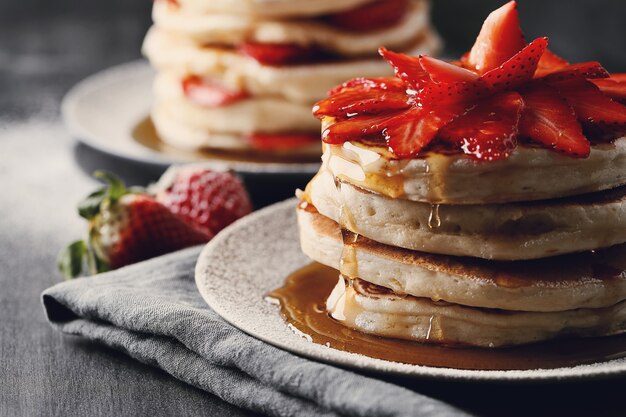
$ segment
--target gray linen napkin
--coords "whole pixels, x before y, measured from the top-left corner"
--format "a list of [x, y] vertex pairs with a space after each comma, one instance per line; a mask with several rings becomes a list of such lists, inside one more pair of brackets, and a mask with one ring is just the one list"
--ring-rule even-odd
[[161, 368], [176, 378], [214, 394], [226, 401], [243, 408], [274, 416], [466, 416], [464, 412], [449, 405], [398, 386], [339, 368], [302, 358], [262, 342], [229, 325], [206, 305], [197, 291], [194, 280], [194, 267], [201, 248], [195, 247], [94, 277], [78, 279], [53, 286], [42, 293], [43, 304], [49, 321], [56, 328], [65, 333], [82, 336], [120, 350], [142, 362]]

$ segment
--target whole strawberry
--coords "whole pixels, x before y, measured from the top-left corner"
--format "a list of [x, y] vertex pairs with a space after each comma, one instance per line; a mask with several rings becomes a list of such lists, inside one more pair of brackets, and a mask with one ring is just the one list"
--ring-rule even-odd
[[174, 213], [202, 232], [208, 234], [215, 234], [236, 220], [251, 212], [252, 208], [248, 194], [239, 178], [230, 173], [210, 170], [197, 166], [176, 167], [169, 169], [152, 191], [155, 193], [157, 201], [167, 207]]
[[200, 230], [191, 226], [149, 195], [140, 191], [129, 189], [116, 177], [107, 172], [96, 172], [95, 176], [104, 180], [109, 184], [89, 195], [79, 206], [79, 214], [89, 221], [89, 232], [87, 241], [78, 241], [71, 244], [60, 254], [58, 263], [60, 271], [68, 278], [76, 277], [81, 274], [85, 258], [91, 274], [120, 267], [194, 245], [207, 242], [213, 237], [212, 233]]

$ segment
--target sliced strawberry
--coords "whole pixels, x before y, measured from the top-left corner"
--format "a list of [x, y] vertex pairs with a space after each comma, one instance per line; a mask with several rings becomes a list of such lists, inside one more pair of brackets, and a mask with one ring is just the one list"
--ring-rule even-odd
[[420, 56], [418, 59], [423, 69], [428, 73], [429, 77], [433, 82], [440, 83], [472, 82], [478, 80], [479, 76], [475, 73], [458, 66], [427, 56]]
[[295, 133], [257, 133], [251, 134], [246, 137], [247, 141], [256, 149], [261, 150], [271, 150], [275, 151], [296, 149], [313, 144], [318, 143], [320, 138], [319, 134], [301, 133], [293, 132]]
[[505, 92], [489, 98], [479, 103], [475, 107], [446, 126], [439, 133], [439, 137], [458, 146], [467, 154], [479, 160], [498, 160], [508, 158], [517, 145], [518, 124], [523, 110], [523, 100], [518, 92]]
[[410, 158], [419, 154], [425, 147], [431, 143], [441, 128], [447, 125], [453, 120], [462, 112], [462, 108], [457, 105], [442, 107], [427, 111], [419, 107], [415, 107], [405, 111], [386, 121], [386, 125], [383, 133], [390, 149], [395, 155], [401, 158]]
[[339, 121], [327, 127], [322, 133], [322, 140], [327, 143], [334, 144], [340, 144], [350, 140], [373, 139], [377, 137], [383, 130], [387, 126], [387, 122], [398, 113], [391, 114], [376, 116], [358, 116], [345, 120]]
[[500, 66], [487, 72], [481, 77], [481, 81], [488, 85], [492, 90], [497, 91], [510, 90], [522, 85], [532, 79], [541, 58], [548, 45], [548, 38], [538, 38], [532, 42], [511, 58]]
[[466, 103], [466, 108], [476, 101], [480, 100], [488, 95], [489, 91], [485, 85], [479, 81], [471, 82], [444, 84], [429, 83], [418, 93], [416, 100], [420, 105], [427, 109], [438, 107], [442, 107], [454, 105], [461, 103]]
[[406, 91], [406, 85], [401, 79], [394, 77], [364, 78], [362, 77], [349, 80], [339, 85], [328, 92], [328, 96], [332, 96], [340, 92], [345, 89], [360, 87], [366, 90], [373, 89], [395, 91]]
[[248, 97], [248, 94], [242, 90], [232, 90], [227, 88], [208, 77], [202, 77], [191, 75], [183, 79], [182, 83], [182, 87], [185, 94], [191, 101], [198, 105], [206, 107], [218, 107], [228, 105]]
[[490, 14], [485, 21], [474, 45], [467, 56], [467, 60], [466, 64], [470, 69], [474, 70], [479, 74], [483, 74], [498, 67], [508, 60], [525, 47], [526, 43], [520, 25], [516, 1], [511, 1]]
[[565, 66], [548, 73], [543, 77], [545, 81], [551, 82], [567, 80], [573, 78], [600, 79], [609, 77], [608, 71], [598, 62], [583, 62], [585, 63], [571, 64]]
[[239, 44], [238, 51], [243, 54], [251, 57], [263, 65], [276, 66], [309, 62], [323, 55], [320, 51], [314, 48], [301, 46], [294, 44], [266, 43], [249, 42]]
[[525, 105], [525, 109], [520, 124], [520, 134], [527, 137], [540, 144], [572, 157], [588, 157], [590, 150], [590, 143], [583, 134], [582, 129], [571, 106], [560, 96], [557, 90], [543, 83], [535, 83], [524, 91], [522, 95]]
[[539, 62], [535, 77], [541, 77], [569, 65], [569, 62], [554, 53], [550, 50], [546, 49]]
[[621, 101], [626, 101], [626, 74], [613, 74], [609, 78], [599, 79], [595, 79], [591, 81], [606, 95], [614, 99]]
[[603, 94], [597, 86], [591, 82], [583, 79], [573, 79], [552, 84], [572, 107], [581, 122], [599, 126], [603, 126], [620, 128], [626, 125], [626, 106], [614, 101], [610, 98]]
[[417, 91], [423, 86], [425, 82], [429, 80], [429, 75], [422, 67], [419, 58], [400, 53], [390, 51], [383, 47], [378, 50], [380, 54], [394, 69], [396, 76], [408, 84], [409, 87]]
[[331, 15], [326, 18], [329, 23], [334, 26], [345, 30], [357, 32], [372, 31], [388, 28], [399, 22], [405, 15], [408, 9], [409, 4], [409, 0], [378, 0], [366, 4], [360, 7]]
[[326, 116], [340, 117], [344, 118], [364, 114], [375, 114], [404, 109], [409, 107], [408, 96], [403, 92], [388, 91], [376, 89], [370, 89], [358, 87], [346, 88], [341, 92], [318, 102], [313, 108], [313, 114], [319, 118]]

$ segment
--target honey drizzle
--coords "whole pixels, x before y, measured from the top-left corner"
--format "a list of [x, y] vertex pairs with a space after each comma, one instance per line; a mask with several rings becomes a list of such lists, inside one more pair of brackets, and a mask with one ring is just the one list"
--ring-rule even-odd
[[[498, 348], [452, 347], [387, 338], [370, 335], [349, 328], [330, 317], [326, 310], [326, 300], [338, 280], [338, 270], [314, 263], [297, 270], [287, 278], [283, 286], [269, 293], [266, 300], [280, 305], [281, 313], [291, 328], [299, 335], [313, 343], [374, 358], [409, 364], [460, 369], [485, 370], [513, 370], [550, 369], [609, 360], [626, 356], [626, 335], [591, 338], [564, 339], [508, 348]], [[439, 330], [438, 317], [432, 316], [428, 332], [431, 339]]]

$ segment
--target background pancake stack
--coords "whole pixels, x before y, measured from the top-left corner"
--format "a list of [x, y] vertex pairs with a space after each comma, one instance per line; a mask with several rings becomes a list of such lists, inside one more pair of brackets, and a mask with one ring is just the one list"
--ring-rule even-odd
[[391, 74], [391, 69], [376, 56], [379, 45], [413, 53], [434, 54], [439, 48], [439, 39], [429, 26], [429, 8], [426, 0], [326, 0], [313, 2], [308, 0], [243, 1], [156, 0], [153, 12], [154, 25], [144, 41], [144, 52], [158, 72], [154, 85], [155, 99], [152, 118], [161, 139], [172, 145], [189, 149], [203, 148], [303, 155], [319, 155], [319, 124], [311, 115], [311, 104], [323, 97], [332, 86], [356, 76], [374, 77]]
[[594, 145], [588, 159], [575, 159], [544, 149], [521, 146], [506, 160], [486, 163], [472, 160], [463, 155], [431, 154], [421, 158], [400, 161], [384, 150], [353, 141], [338, 145], [324, 144], [323, 166], [304, 192], [298, 212], [302, 249], [312, 259], [342, 271], [340, 281], [326, 304], [334, 318], [355, 329], [382, 336], [445, 344], [495, 347], [535, 342], [562, 336], [605, 336], [626, 331], [626, 228], [626, 137], [613, 142]]

